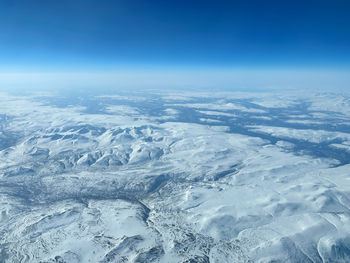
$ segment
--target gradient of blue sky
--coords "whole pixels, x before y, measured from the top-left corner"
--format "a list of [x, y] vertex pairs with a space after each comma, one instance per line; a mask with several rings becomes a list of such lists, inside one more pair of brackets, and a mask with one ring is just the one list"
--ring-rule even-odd
[[219, 0], [205, 1], [178, 0], [174, 1], [136, 0], [59, 0], [29, 0], [15, 1], [1, 0], [0, 5], [0, 68], [4, 70], [68, 70], [92, 68], [103, 70], [118, 67], [172, 67], [183, 68], [187, 67], [262, 68], [348, 68], [350, 64], [350, 1], [344, 0], [291, 0], [267, 1], [255, 0], [229, 1]]

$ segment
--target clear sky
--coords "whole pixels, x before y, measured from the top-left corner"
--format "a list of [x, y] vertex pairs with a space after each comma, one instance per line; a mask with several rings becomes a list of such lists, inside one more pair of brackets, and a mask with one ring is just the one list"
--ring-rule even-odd
[[350, 0], [278, 0], [274, 1], [252, 0], [231, 1], [217, 0], [208, 1], [174, 0], [93, 0], [0, 0], [0, 71], [42, 72], [47, 71], [100, 71], [121, 69], [168, 68], [180, 70], [191, 68], [253, 70], [284, 69], [300, 70], [298, 69], [342, 71], [350, 69]]
[[57, 66], [61, 67], [72, 66], [142, 65], [159, 66], [169, 65], [178, 66], [220, 66], [243, 67], [271, 67], [275, 66], [294, 67], [304, 66], [309, 67], [327, 67], [348, 66], [350, 62], [350, 1], [346, 0], [288, 0], [268, 1], [256, 0], [228, 1], [218, 0], [206, 1], [176, 0], [172, 1], [136, 0], [59, 0], [35, 0], [13, 1], [1, 0], [0, 5], [0, 66]]

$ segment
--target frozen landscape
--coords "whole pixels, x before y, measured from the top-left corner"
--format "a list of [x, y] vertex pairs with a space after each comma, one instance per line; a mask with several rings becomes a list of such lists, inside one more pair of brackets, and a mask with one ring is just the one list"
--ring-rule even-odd
[[100, 95], [92, 93], [72, 95], [40, 94], [17, 96], [6, 93], [0, 93], [0, 262], [73, 262], [180, 262], [184, 263], [261, 262], [350, 262], [350, 98], [349, 94], [288, 92], [282, 93], [252, 92], [135, 92]]

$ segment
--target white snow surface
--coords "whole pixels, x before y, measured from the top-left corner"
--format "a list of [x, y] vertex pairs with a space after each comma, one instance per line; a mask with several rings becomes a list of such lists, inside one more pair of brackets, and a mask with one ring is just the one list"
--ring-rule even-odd
[[[295, 143], [305, 141], [317, 144], [328, 142], [331, 149], [349, 149], [350, 134], [345, 131], [329, 131], [320, 129], [291, 128], [288, 119], [286, 127], [274, 126], [268, 111], [277, 107], [288, 109], [298, 102], [296, 95], [286, 100], [284, 95], [270, 95], [248, 94], [240, 97], [258, 103], [256, 108], [230, 101], [235, 95], [220, 97], [211, 102], [191, 102], [196, 99], [195, 93], [174, 96], [163, 94], [165, 116], [152, 115], [126, 103], [133, 98], [118, 94], [111, 98], [125, 99], [125, 104], [105, 105], [105, 112], [89, 113], [86, 106], [78, 105], [59, 107], [32, 97], [0, 95], [0, 225], [0, 262], [244, 262], [350, 262], [350, 163], [339, 164], [337, 156], [327, 158], [301, 152], [294, 152]], [[321, 113], [320, 102], [332, 105], [336, 99], [339, 105], [326, 107], [347, 119], [348, 110], [340, 109], [349, 101], [342, 97], [321, 95], [306, 98], [313, 114]], [[259, 123], [246, 123], [244, 132], [231, 128], [239, 122], [231, 118], [240, 116], [238, 111]], [[199, 114], [198, 121], [187, 121], [180, 108], [190, 108]], [[277, 142], [255, 134], [273, 135]], [[229, 117], [230, 123], [210, 118]], [[299, 123], [307, 125], [312, 120]], [[206, 99], [201, 93], [197, 98]], [[100, 95], [96, 99], [109, 97]], [[295, 118], [295, 111], [289, 114]]]

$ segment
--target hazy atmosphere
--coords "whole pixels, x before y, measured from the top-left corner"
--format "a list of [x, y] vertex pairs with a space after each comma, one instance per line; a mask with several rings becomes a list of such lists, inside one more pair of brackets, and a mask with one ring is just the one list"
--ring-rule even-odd
[[21, 82], [29, 82], [31, 88], [42, 86], [59, 88], [58, 81], [63, 81], [62, 86], [69, 86], [73, 90], [80, 85], [108, 86], [115, 89], [132, 86], [140, 88], [156, 86], [156, 88], [186, 88], [190, 86], [232, 89], [279, 87], [329, 89], [345, 88], [349, 80], [350, 58], [349, 10], [350, 4], [345, 1], [269, 1], [104, 1], [75, 1], [18, 1], [2, 1], [0, 11], [1, 20], [0, 33], [0, 58], [1, 88], [17, 85], [24, 86]]

